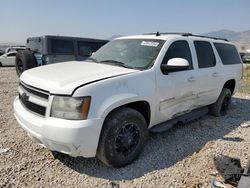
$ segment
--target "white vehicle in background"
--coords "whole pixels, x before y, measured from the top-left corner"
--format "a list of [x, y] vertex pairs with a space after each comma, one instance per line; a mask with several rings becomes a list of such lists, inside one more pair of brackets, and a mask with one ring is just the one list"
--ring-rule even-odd
[[5, 49], [5, 53], [16, 51], [20, 50], [24, 50], [27, 48], [24, 46], [12, 46], [10, 47], [9, 47]]
[[18, 51], [12, 51], [7, 53], [6, 53], [1, 56], [0, 57], [0, 66], [15, 66], [15, 60], [17, 52]]

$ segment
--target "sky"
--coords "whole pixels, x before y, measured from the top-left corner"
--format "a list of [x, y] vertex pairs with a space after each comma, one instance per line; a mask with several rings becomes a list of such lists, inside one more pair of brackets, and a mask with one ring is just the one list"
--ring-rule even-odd
[[68, 36], [87, 37], [105, 39], [109, 38], [115, 35], [130, 35], [147, 33], [159, 31], [162, 32], [190, 32], [194, 34], [205, 33], [225, 29], [236, 31], [241, 31], [250, 30], [250, 0], [16, 0], [6, 1], [2, 0], [0, 6], [0, 43], [24, 43], [28, 37], [45, 35], [49, 34], [54, 35]]

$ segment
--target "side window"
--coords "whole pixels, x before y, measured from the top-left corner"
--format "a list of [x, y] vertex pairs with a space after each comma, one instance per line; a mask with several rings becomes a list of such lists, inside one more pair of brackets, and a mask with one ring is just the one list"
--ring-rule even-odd
[[240, 56], [239, 55], [235, 46], [230, 44], [218, 43], [214, 43], [216, 49], [219, 55], [221, 60], [224, 65], [241, 64]]
[[51, 42], [51, 49], [52, 53], [59, 54], [72, 54], [74, 53], [74, 49], [73, 42], [72, 40], [64, 40], [52, 39]]
[[194, 41], [194, 44], [196, 51], [198, 62], [198, 64], [199, 68], [203, 68], [214, 67], [216, 64], [215, 56], [211, 45], [209, 42], [205, 41]]
[[11, 53], [6, 56], [8, 57], [12, 57], [16, 56], [16, 53]]
[[181, 58], [185, 59], [189, 62], [190, 66], [189, 69], [193, 69], [193, 67], [191, 53], [188, 42], [184, 40], [179, 40], [181, 41], [176, 41], [171, 44], [168, 49], [165, 55], [162, 63], [165, 64], [167, 64], [168, 60], [172, 59], [173, 58]]
[[91, 56], [92, 53], [98, 50], [101, 46], [101, 44], [96, 42], [87, 42], [79, 41], [78, 43], [78, 47], [79, 55], [88, 57]]

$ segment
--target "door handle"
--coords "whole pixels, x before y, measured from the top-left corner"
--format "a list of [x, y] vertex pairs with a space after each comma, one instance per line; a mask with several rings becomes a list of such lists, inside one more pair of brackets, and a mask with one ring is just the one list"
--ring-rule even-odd
[[192, 76], [188, 78], [189, 83], [190, 82], [192, 82], [196, 81], [196, 78]]
[[221, 75], [217, 72], [215, 72], [211, 75], [214, 77], [217, 77]]

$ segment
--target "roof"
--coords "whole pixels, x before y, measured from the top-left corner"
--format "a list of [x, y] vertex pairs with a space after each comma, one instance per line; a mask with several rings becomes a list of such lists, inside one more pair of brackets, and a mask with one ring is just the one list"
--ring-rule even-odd
[[204, 39], [216, 40], [217, 41], [228, 42], [228, 40], [223, 38], [218, 38], [207, 36], [198, 35], [194, 35], [190, 33], [162, 33], [156, 32], [158, 33], [152, 33], [140, 35], [128, 36], [120, 37], [116, 39], [153, 39], [168, 40], [172, 38], [181, 37], [185, 38], [187, 37], [199, 39], [203, 38]]
[[40, 38], [46, 38], [61, 39], [65, 39], [85, 41], [95, 41], [104, 42], [108, 42], [108, 40], [100, 39], [92, 38], [88, 38], [74, 37], [68, 36], [52, 35], [42, 35], [44, 36], [30, 37], [26, 40], [30, 40]]

